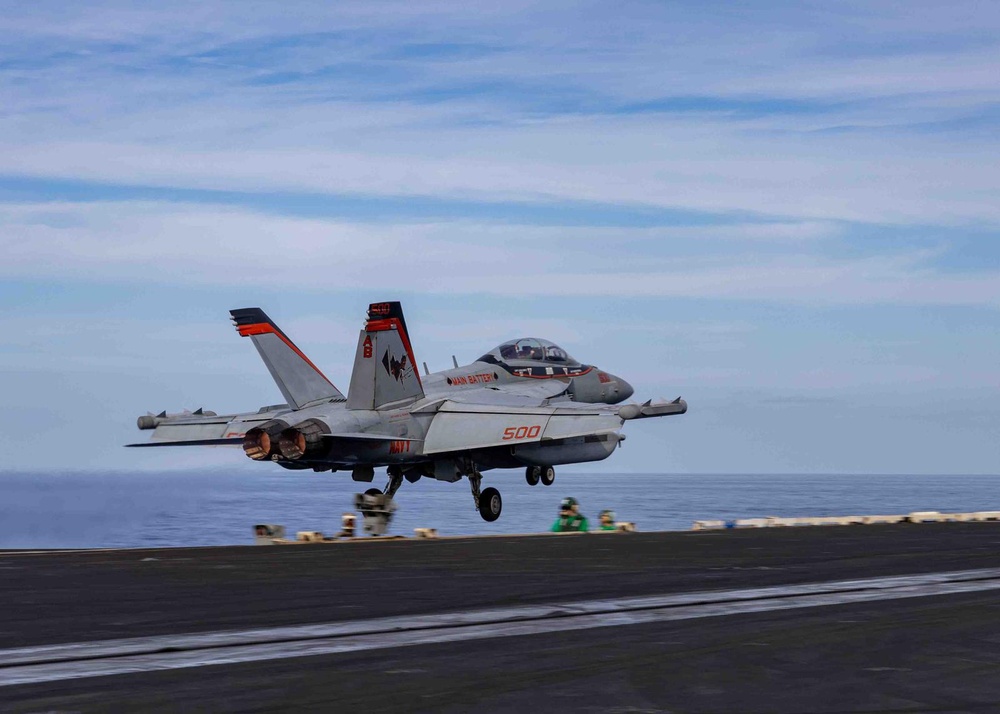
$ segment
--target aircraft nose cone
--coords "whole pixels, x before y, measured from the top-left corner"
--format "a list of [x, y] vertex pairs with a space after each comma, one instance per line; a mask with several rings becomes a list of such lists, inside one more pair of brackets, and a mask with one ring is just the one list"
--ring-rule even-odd
[[616, 376], [615, 379], [618, 384], [617, 397], [617, 401], [623, 401], [631, 397], [634, 393], [634, 389], [628, 382], [621, 378]]

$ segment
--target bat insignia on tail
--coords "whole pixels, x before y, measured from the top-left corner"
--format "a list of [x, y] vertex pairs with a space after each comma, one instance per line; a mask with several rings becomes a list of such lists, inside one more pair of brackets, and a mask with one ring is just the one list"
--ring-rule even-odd
[[398, 361], [395, 357], [390, 355], [389, 350], [386, 350], [382, 360], [382, 363], [387, 373], [397, 381], [401, 381], [405, 370], [407, 366], [407, 356], [403, 355]]

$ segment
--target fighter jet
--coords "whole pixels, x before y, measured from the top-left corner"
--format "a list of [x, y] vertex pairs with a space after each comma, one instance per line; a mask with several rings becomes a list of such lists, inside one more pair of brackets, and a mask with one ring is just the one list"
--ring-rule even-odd
[[626, 381], [576, 361], [551, 342], [530, 338], [504, 343], [470, 365], [427, 376], [427, 386], [420, 378], [400, 302], [382, 302], [369, 305], [365, 326], [360, 333], [348, 393], [342, 394], [259, 307], [230, 311], [238, 334], [250, 338], [287, 402], [253, 412], [222, 415], [200, 409], [195, 413], [140, 415], [137, 428], [154, 432], [150, 441], [127, 446], [241, 445], [249, 459], [274, 462], [285, 468], [324, 471], [350, 470], [354, 482], [372, 482], [376, 467], [387, 467], [388, 482], [383, 493], [391, 499], [405, 479], [413, 483], [423, 477], [452, 482], [468, 478], [475, 507], [485, 521], [494, 522], [502, 512], [502, 498], [496, 487], [481, 488], [484, 470], [524, 468], [528, 484], [553, 484], [556, 465], [598, 461], [609, 457], [625, 436], [620, 433], [625, 421], [686, 413], [685, 401], [617, 404], [633, 394]]

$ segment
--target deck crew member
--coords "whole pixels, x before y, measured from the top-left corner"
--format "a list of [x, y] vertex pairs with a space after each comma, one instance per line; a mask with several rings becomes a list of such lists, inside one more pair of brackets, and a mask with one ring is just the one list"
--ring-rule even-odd
[[586, 517], [579, 512], [579, 506], [577, 500], [571, 497], [567, 497], [561, 501], [559, 516], [551, 528], [551, 532], [584, 532], [588, 531], [588, 523]]
[[599, 530], [604, 531], [612, 531], [616, 530], [615, 520], [615, 516], [614, 512], [608, 509], [600, 511], [599, 518]]

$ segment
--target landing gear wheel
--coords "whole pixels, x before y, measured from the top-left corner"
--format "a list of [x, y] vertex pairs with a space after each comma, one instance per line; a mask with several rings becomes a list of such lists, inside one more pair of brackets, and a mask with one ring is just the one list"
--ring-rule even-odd
[[542, 484], [546, 486], [550, 486], [554, 483], [555, 475], [555, 471], [553, 467], [550, 466], [542, 468], [540, 476], [540, 480]]
[[[365, 496], [379, 496], [383, 495], [383, 491], [379, 489], [375, 488], [370, 488], [365, 491]], [[372, 512], [362, 508], [362, 516], [365, 518], [370, 518], [373, 514]]]
[[535, 466], [527, 466], [525, 473], [525, 477], [528, 485], [533, 486], [537, 485], [540, 479], [542, 468]]
[[482, 490], [479, 500], [479, 512], [482, 518], [488, 522], [493, 522], [500, 516], [502, 509], [502, 499], [498, 490], [494, 488], [490, 487]]

